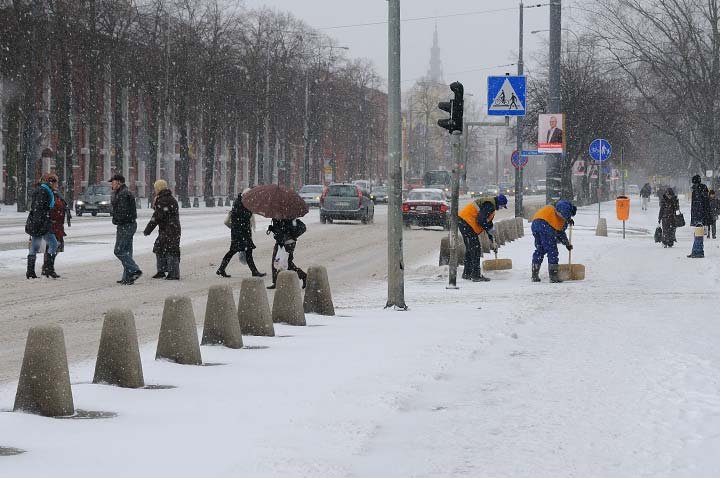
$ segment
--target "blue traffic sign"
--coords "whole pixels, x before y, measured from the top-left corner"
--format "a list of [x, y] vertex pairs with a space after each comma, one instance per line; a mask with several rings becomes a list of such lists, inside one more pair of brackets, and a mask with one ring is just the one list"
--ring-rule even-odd
[[596, 161], [605, 161], [610, 157], [612, 150], [610, 143], [604, 139], [596, 139], [592, 141], [589, 147], [589, 153], [592, 158]]
[[488, 79], [488, 88], [487, 111], [488, 115], [503, 116], [524, 116], [526, 111], [526, 76], [490, 76]]
[[521, 152], [521, 156], [543, 156], [547, 154], [547, 153], [540, 152], [536, 150], [524, 150]]
[[516, 149], [512, 154], [511, 157], [511, 162], [513, 166], [517, 169], [521, 169], [527, 165], [528, 161], [528, 157], [520, 155]]

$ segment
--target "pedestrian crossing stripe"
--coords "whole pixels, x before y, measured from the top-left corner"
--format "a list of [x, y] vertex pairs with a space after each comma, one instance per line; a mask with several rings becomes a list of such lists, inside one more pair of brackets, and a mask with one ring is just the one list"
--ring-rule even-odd
[[496, 111], [500, 110], [502, 111], [511, 110], [524, 111], [525, 109], [515, 90], [507, 77], [504, 81], [502, 86], [496, 95], [492, 103], [488, 109], [491, 111]]

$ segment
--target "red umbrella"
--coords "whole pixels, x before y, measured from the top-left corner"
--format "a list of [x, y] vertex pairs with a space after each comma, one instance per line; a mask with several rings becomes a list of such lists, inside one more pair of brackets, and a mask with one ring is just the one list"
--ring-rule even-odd
[[293, 219], [304, 216], [309, 210], [304, 200], [294, 191], [285, 189], [275, 184], [254, 187], [248, 192], [242, 195], [242, 202], [245, 207], [254, 213], [259, 214], [267, 218], [284, 219]]

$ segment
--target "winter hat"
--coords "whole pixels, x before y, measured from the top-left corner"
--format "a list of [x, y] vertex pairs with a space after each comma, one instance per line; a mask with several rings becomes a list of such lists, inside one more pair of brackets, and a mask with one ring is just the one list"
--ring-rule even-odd
[[555, 208], [558, 214], [568, 221], [572, 216], [573, 205], [568, 201], [564, 200], [560, 200], [555, 206]]
[[501, 194], [500, 193], [497, 197], [497, 204], [498, 208], [503, 207], [503, 208], [507, 208], [508, 201], [505, 195]]
[[245, 188], [244, 190], [243, 188], [242, 195], [243, 195], [251, 191], [251, 188]]
[[159, 179], [154, 182], [153, 186], [156, 193], [156, 194], [166, 189], [168, 189], [168, 185], [166, 181], [162, 179]]
[[692, 183], [695, 184], [699, 184], [701, 183], [701, 179], [700, 175], [697, 175], [697, 174], [692, 177]]

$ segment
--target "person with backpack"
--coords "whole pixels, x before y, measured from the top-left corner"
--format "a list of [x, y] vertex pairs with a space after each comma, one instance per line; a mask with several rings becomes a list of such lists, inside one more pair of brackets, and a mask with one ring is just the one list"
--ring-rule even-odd
[[307, 274], [301, 269], [294, 264], [294, 252], [298, 238], [306, 231], [306, 225], [299, 219], [277, 219], [273, 218], [271, 223], [268, 227], [266, 234], [272, 233], [275, 241], [272, 258], [272, 284], [266, 288], [271, 289], [275, 289], [278, 275], [280, 271], [276, 266], [276, 259], [280, 249], [284, 249], [288, 256], [287, 265], [287, 270], [295, 271], [302, 282], [302, 288], [306, 287]]
[[51, 184], [57, 181], [57, 177], [51, 173], [45, 173], [41, 177], [32, 193], [30, 210], [25, 227], [25, 231], [31, 238], [27, 261], [26, 279], [36, 279], [35, 267], [37, 254], [40, 250], [42, 241], [45, 240], [47, 247], [47, 263], [44, 268], [47, 276], [54, 278], [60, 277], [55, 273], [54, 264], [57, 252], [58, 242], [56, 237], [52, 230], [52, 223], [50, 215], [55, 206], [55, 197]]
[[231, 236], [230, 248], [223, 258], [215, 274], [228, 279], [232, 276], [226, 273], [226, 269], [232, 258], [236, 253], [239, 254], [240, 261], [247, 264], [253, 277], [263, 277], [267, 274], [259, 272], [254, 262], [252, 250], [256, 248], [252, 238], [252, 234], [255, 227], [253, 217], [253, 213], [244, 206], [242, 202], [242, 195], [250, 191], [248, 188], [239, 193], [233, 204], [232, 208], [229, 214], [230, 220], [228, 226], [230, 228]]

